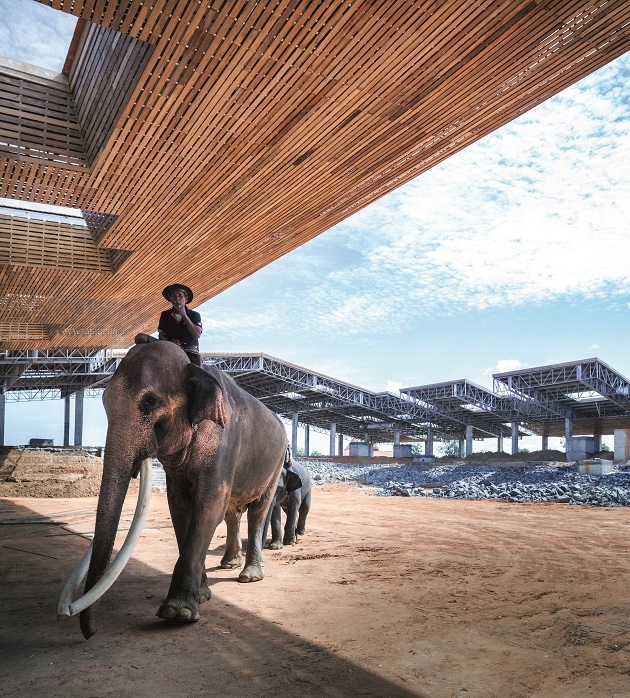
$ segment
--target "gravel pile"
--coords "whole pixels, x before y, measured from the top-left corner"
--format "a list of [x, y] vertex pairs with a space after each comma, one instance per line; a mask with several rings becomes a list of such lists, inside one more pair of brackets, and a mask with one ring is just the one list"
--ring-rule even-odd
[[464, 499], [493, 499], [514, 502], [540, 502], [547, 501], [594, 506], [618, 507], [630, 505], [630, 470], [619, 468], [611, 474], [599, 476], [579, 474], [577, 464], [553, 463], [514, 466], [491, 464], [470, 465], [463, 462], [427, 465], [392, 465], [360, 463], [342, 463], [320, 460], [296, 459], [310, 471], [316, 483], [355, 482], [362, 485], [379, 488], [377, 494], [381, 496], [423, 496]]

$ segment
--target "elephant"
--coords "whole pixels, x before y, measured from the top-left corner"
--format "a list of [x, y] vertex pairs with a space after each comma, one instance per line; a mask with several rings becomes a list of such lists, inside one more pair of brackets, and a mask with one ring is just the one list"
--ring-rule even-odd
[[[205, 558], [217, 525], [224, 519], [227, 525], [227, 543], [220, 567], [227, 569], [242, 567], [243, 557], [239, 526], [242, 513], [247, 510], [248, 540], [244, 567], [237, 580], [241, 582], [260, 581], [264, 576], [261, 553], [263, 528], [287, 450], [287, 433], [280, 419], [258, 400], [238, 386], [232, 378], [214, 367], [201, 368], [193, 364], [181, 348], [167, 341], [146, 341], [131, 348], [118, 366], [102, 396], [108, 421], [102, 483], [98, 500], [93, 549], [86, 580], [85, 595], [104, 574], [111, 555], [124, 500], [131, 478], [136, 475], [144, 459], [157, 457], [165, 469], [168, 503], [179, 551], [167, 596], [156, 613], [165, 620], [190, 622], [199, 620], [201, 603], [211, 598], [205, 571]], [[80, 626], [87, 640], [96, 632], [96, 606], [96, 602], [80, 612]]]
[[[283, 468], [279, 476], [273, 501], [267, 517], [263, 536], [263, 548], [265, 543], [269, 522], [271, 523], [272, 537], [269, 548], [275, 550], [281, 549], [285, 545], [294, 544], [297, 540], [296, 535], [303, 535], [305, 531], [306, 518], [310, 510], [312, 489], [312, 481], [308, 470], [298, 463], [292, 462], [291, 466]], [[281, 509], [285, 510], [286, 516], [284, 535], [282, 537], [281, 518]]]

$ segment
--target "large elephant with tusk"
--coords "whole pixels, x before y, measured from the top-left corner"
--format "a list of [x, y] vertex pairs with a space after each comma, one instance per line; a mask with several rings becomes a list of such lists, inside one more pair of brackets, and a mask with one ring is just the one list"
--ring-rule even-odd
[[[122, 563], [117, 558], [106, 573], [129, 481], [143, 466], [143, 476], [150, 472], [150, 459], [157, 456], [165, 468], [169, 507], [179, 550], [168, 594], [156, 615], [168, 620], [191, 621], [199, 620], [199, 605], [211, 597], [205, 574], [205, 556], [218, 523], [227, 521], [227, 546], [220, 566], [233, 569], [244, 564], [239, 528], [242, 512], [248, 511], [248, 542], [244, 568], [240, 573], [239, 582], [259, 581], [263, 578], [261, 547], [263, 528], [288, 445], [285, 428], [274, 414], [222, 372], [213, 367], [202, 369], [192, 364], [182, 349], [166, 341], [138, 344], [129, 351], [110, 380], [103, 397], [108, 423], [103, 476], [98, 503], [94, 538], [83, 598], [68, 603], [82, 573], [79, 565], [60, 600], [60, 616], [69, 616], [81, 610], [81, 630], [87, 639], [96, 632], [94, 596], [99, 597], [119, 573]], [[118, 557], [123, 555], [125, 546], [132, 548], [139, 534], [150, 487], [150, 477], [140, 486], [146, 501], [140, 501], [129, 536]]]

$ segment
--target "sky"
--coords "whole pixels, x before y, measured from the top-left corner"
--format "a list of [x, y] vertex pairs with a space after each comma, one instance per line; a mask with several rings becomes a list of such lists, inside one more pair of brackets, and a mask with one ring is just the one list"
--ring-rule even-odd
[[[630, 52], [520, 117], [197, 308], [203, 319], [202, 351], [263, 352], [370, 390], [379, 391], [465, 378], [492, 389], [492, 373], [595, 357], [630, 377], [630, 264]], [[29, 39], [28, 33], [53, 24], [38, 17], [41, 9], [63, 21], [68, 17], [27, 0], [0, 0], [0, 54], [60, 70], [68, 43]], [[34, 403], [8, 403], [6, 437], [25, 444], [32, 436], [52, 437], [62, 443], [63, 406], [60, 400], [47, 403], [47, 419], [33, 426]], [[98, 398], [86, 400], [85, 445], [104, 442], [105, 418]], [[29, 57], [15, 54], [15, 45], [41, 47], [44, 53]], [[7, 30], [8, 18], [16, 11], [25, 19], [22, 30]], [[328, 437], [310, 436], [313, 447], [327, 453]], [[531, 450], [540, 448], [540, 439], [531, 437], [521, 444]], [[475, 443], [475, 450], [492, 450], [491, 440]], [[64, 33], [55, 24], [53, 34]]]

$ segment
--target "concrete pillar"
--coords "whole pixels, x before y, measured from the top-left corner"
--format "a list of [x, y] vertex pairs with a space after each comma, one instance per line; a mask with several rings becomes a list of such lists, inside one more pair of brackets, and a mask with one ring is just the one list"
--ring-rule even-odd
[[336, 424], [331, 422], [330, 429], [330, 433], [329, 452], [330, 456], [335, 456], [336, 434]]
[[543, 435], [542, 438], [542, 450], [548, 450], [549, 446], [549, 437], [545, 435]]
[[594, 434], [594, 453], [598, 453], [601, 449], [602, 439], [602, 435], [600, 434]]
[[0, 395], [0, 446], [5, 446], [5, 428], [6, 406], [6, 395], [3, 391]]
[[614, 462], [627, 462], [630, 458], [630, 429], [614, 429]]
[[572, 426], [571, 411], [567, 410], [565, 417], [565, 437], [567, 440], [573, 437], [572, 430]]
[[466, 427], [466, 456], [472, 454], [473, 450], [473, 426], [469, 424]]
[[292, 417], [292, 431], [291, 446], [293, 454], [297, 453], [298, 447], [298, 412], [294, 411]]
[[310, 425], [306, 424], [304, 428], [304, 455], [309, 457], [310, 453]]
[[63, 445], [68, 446], [70, 445], [69, 441], [70, 437], [70, 397], [68, 394], [64, 399], [64, 428]]
[[337, 438], [338, 442], [337, 454], [340, 456], [343, 456], [343, 434], [339, 433]]
[[425, 456], [433, 456], [433, 436], [432, 429], [428, 427], [427, 432], [427, 438], [425, 446]]
[[518, 454], [518, 422], [511, 422], [511, 454], [513, 455]]
[[459, 457], [462, 458], [464, 457], [464, 443], [465, 445], [464, 439], [460, 438], [459, 441]]
[[503, 436], [501, 433], [497, 438], [497, 452], [500, 453], [503, 451]]
[[400, 434], [401, 434], [400, 430], [394, 430], [394, 439], [393, 444], [396, 445], [400, 445]]
[[78, 446], [82, 445], [83, 425], [84, 389], [79, 389], [75, 395], [75, 417], [74, 440], [74, 445]]

